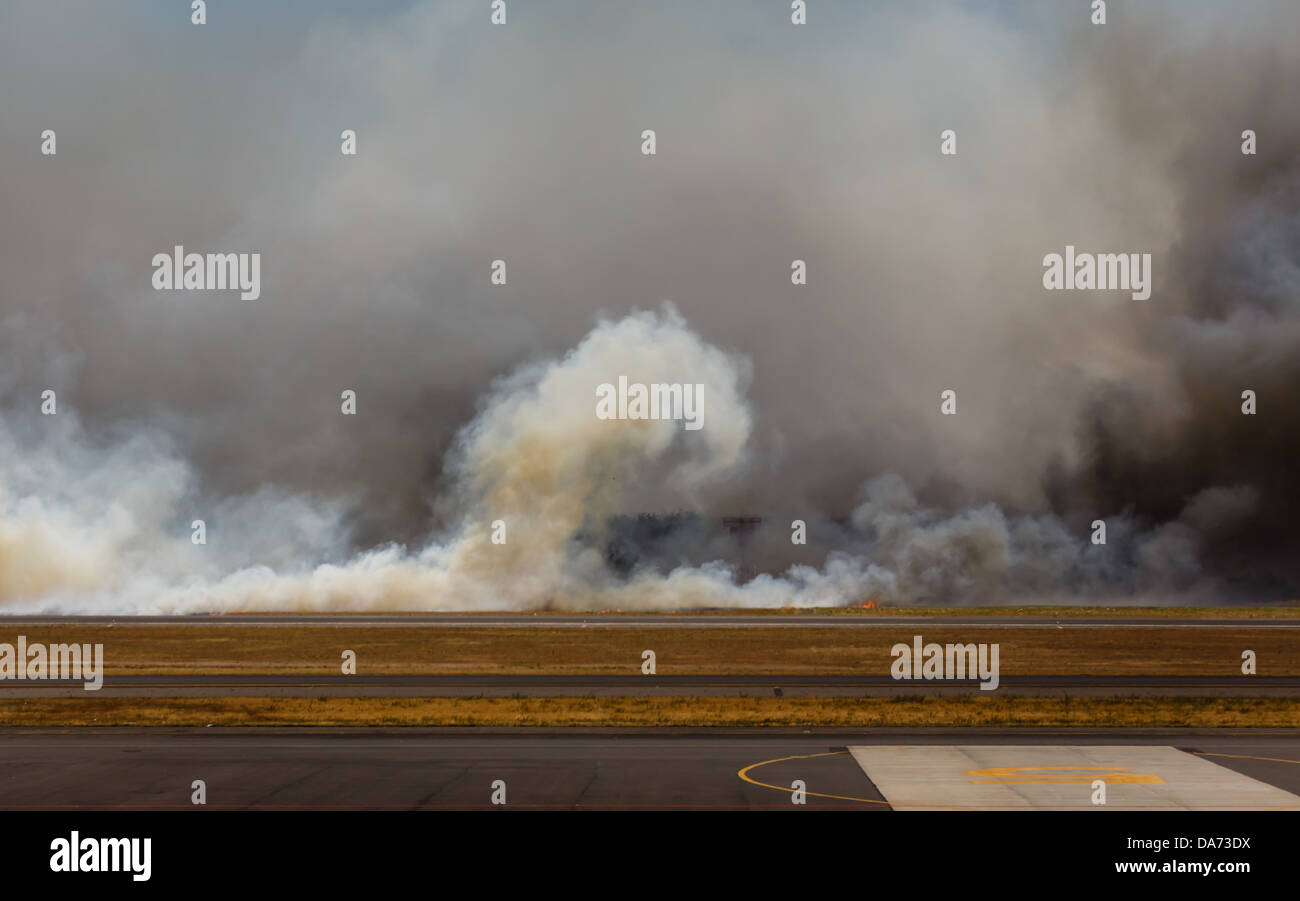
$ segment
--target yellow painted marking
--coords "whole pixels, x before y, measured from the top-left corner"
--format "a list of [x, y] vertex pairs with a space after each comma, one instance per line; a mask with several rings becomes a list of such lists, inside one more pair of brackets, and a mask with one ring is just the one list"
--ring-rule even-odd
[[[799, 759], [807, 759], [849, 753], [848, 751], [834, 751], [807, 755], [795, 755], [754, 763], [739, 770], [737, 774], [741, 780], [754, 785], [787, 794], [793, 794], [793, 789], [759, 781], [749, 776], [750, 771], [763, 766]], [[993, 810], [1002, 808], [991, 806], [981, 808], [944, 805], [884, 801], [828, 794], [805, 790], [804, 794], [835, 800], [843, 800], [884, 806], [896, 809], [902, 807], [921, 807], [957, 810]], [[1294, 760], [1246, 755], [1238, 755], [1209, 752], [1191, 752], [1197, 755], [1288, 763], [1300, 765], [1300, 760]], [[1273, 808], [1261, 808], [1267, 810], [1300, 810], [1300, 805], [1287, 805]], [[1275, 732], [1258, 732], [1254, 734], [1287, 734], [1289, 730], [1279, 730]], [[966, 771], [967, 776], [988, 771]], [[1086, 769], [1088, 768], [1055, 767], [1051, 769]], [[1032, 769], [1028, 768], [993, 768], [998, 769]], [[1027, 784], [1013, 781], [1004, 784]], [[1122, 768], [1096, 768], [1114, 770]], [[1229, 733], [1224, 734], [1251, 734], [1253, 733]], [[1138, 774], [1114, 774], [1119, 775], [1142, 775]], [[1082, 733], [1087, 734], [1107, 734], [1103, 733]], [[1077, 733], [1059, 733], [1064, 734], [1081, 734]], [[1035, 768], [1041, 770], [1050, 768]]]
[[[761, 782], [751, 778], [748, 774], [751, 770], [764, 766], [797, 759], [807, 759], [849, 753], [846, 751], [834, 751], [807, 755], [794, 755], [760, 762], [749, 765], [738, 771], [737, 775], [741, 780], [751, 784], [793, 795], [793, 789]], [[888, 806], [887, 802], [853, 797], [825, 794], [805, 789], [805, 794], [824, 798], [853, 801], [868, 804], [883, 804]]]
[[[1198, 751], [1193, 753], [1199, 756], [1207, 757], [1211, 756], [1235, 759], [1249, 759], [1270, 762], [1279, 762], [1300, 765], [1300, 760], [1295, 760], [1247, 755], [1239, 755], [1211, 752], [1200, 752]], [[1300, 805], [1288, 805], [1274, 808], [1262, 808], [1268, 810], [1300, 810]]]
[[[1154, 774], [1128, 773], [1118, 772], [1129, 767], [1108, 766], [1104, 767], [1054, 766], [1037, 767], [1021, 766], [1017, 767], [1001, 767], [964, 771], [964, 775], [988, 778], [970, 780], [972, 784], [989, 785], [1085, 784], [1089, 784], [1096, 779], [1101, 779], [1109, 784], [1166, 784], [1162, 777]], [[1048, 771], [1068, 771], [1078, 775], [1070, 776], [1042, 776]]]
[[1200, 756], [1209, 756], [1239, 759], [1249, 759], [1262, 761], [1287, 763], [1300, 765], [1300, 760], [1295, 760], [1256, 756], [1248, 755], [1239, 755], [1210, 752], [1192, 752]]
[[[749, 765], [738, 771], [739, 778], [748, 783], [792, 795], [794, 789], [762, 782], [752, 778], [748, 774], [751, 770], [764, 766], [797, 759], [806, 759], [850, 753], [846, 751], [833, 751], [807, 755], [796, 755], [764, 761]], [[893, 803], [887, 801], [821, 793], [805, 789], [803, 794], [830, 799], [851, 801], [894, 808], [912, 806], [934, 807], [937, 805], [923, 804]], [[977, 810], [978, 808], [951, 806], [944, 809], [963, 810]]]

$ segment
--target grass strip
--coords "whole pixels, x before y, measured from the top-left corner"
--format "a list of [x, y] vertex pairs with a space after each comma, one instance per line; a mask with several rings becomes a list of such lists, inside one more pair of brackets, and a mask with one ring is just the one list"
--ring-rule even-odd
[[103, 643], [106, 675], [137, 673], [282, 674], [339, 675], [342, 651], [355, 650], [359, 674], [640, 674], [643, 649], [655, 650], [659, 674], [888, 674], [895, 642], [909, 644], [917, 633], [928, 643], [998, 643], [1003, 675], [1240, 675], [1243, 649], [1255, 650], [1261, 675], [1300, 675], [1300, 630], [1253, 628], [1244, 620], [1242, 625], [1217, 628], [1024, 628], [1013, 625], [957, 628], [948, 625], [865, 628], [731, 628], [685, 629], [653, 626], [588, 629], [584, 628], [285, 626], [0, 625], [0, 641], [15, 644], [20, 633], [31, 643]]
[[91, 726], [407, 726], [554, 727], [603, 726], [642, 727], [768, 726], [919, 727], [997, 726], [1259, 728], [1300, 728], [1300, 698], [940, 698], [907, 696], [895, 698], [457, 698], [47, 698], [0, 700], [0, 725], [12, 727]]

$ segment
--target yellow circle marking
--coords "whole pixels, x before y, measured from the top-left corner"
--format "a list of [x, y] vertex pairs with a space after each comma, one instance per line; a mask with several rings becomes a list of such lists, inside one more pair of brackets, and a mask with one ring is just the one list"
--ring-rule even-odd
[[[832, 751], [806, 755], [796, 755], [764, 761], [749, 765], [738, 771], [739, 778], [748, 783], [788, 794], [794, 794], [793, 789], [758, 781], [747, 774], [752, 770], [764, 766], [797, 759], [807, 759], [848, 753], [848, 751]], [[911, 806], [936, 807], [941, 805], [924, 804], [892, 803], [887, 801], [829, 794], [804, 789], [804, 794], [828, 799], [843, 800], [894, 808]], [[943, 809], [964, 810], [978, 810], [979, 808], [948, 806]]]
[[[748, 783], [789, 794], [794, 794], [793, 789], [762, 782], [752, 778], [747, 774], [752, 770], [760, 767], [796, 759], [807, 759], [849, 753], [846, 751], [834, 751], [807, 755], [794, 755], [760, 762], [749, 765], [739, 770], [737, 774], [740, 779]], [[824, 798], [853, 801], [869, 804], [887, 804], [887, 802], [846, 796], [833, 795], [806, 790], [805, 794]]]

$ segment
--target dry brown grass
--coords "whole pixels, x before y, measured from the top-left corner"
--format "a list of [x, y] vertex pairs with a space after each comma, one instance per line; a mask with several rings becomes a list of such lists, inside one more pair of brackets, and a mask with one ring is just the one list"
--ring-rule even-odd
[[924, 727], [953, 726], [1279, 728], [1300, 728], [1300, 699], [1251, 698], [1247, 699], [1192, 698], [1178, 699], [932, 698], [908, 697], [885, 699], [835, 698], [469, 698], [348, 698], [326, 699], [268, 698], [105, 698], [101, 699], [57, 698], [0, 701], [0, 726], [406, 726], [551, 727], [606, 726], [641, 727], [761, 726]]
[[10, 625], [0, 630], [0, 641], [13, 642], [21, 631], [32, 642], [103, 642], [108, 675], [133, 673], [292, 674], [338, 674], [343, 648], [357, 651], [359, 673], [379, 675], [405, 673], [638, 674], [644, 649], [656, 650], [658, 674], [818, 674], [887, 673], [891, 646], [920, 632], [928, 642], [999, 642], [1001, 672], [1013, 675], [1237, 675], [1243, 649], [1256, 650], [1262, 675], [1300, 675], [1300, 631], [1253, 629], [1245, 621], [1242, 626], [1219, 629], [1030, 629], [1004, 625], [973, 629], [933, 628], [742, 628], [676, 629], [670, 627], [582, 628], [274, 626]]

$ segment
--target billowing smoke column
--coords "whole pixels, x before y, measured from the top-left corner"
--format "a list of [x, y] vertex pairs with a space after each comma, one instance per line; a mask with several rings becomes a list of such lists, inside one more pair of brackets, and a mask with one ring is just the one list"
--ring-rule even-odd
[[[16, 4], [0, 30], [0, 148], [0, 203], [0, 611], [304, 609], [663, 608], [910, 602], [1277, 600], [1300, 595], [1300, 529], [1291, 507], [1300, 490], [1300, 211], [1299, 4], [1285, 0], [1114, 4], [1104, 27], [1070, 4], [829, 4], [802, 29], [751, 6], [593, 11], [577, 0], [492, 28], [468, 5], [435, 3], [324, 15], [289, 6], [243, 11], [216, 29], [164, 24], [152, 4]], [[200, 252], [259, 252], [261, 296], [152, 290], [150, 259], [180, 244]], [[1041, 260], [1066, 248], [1152, 254], [1152, 293], [1043, 291]], [[597, 418], [596, 388], [618, 381], [704, 385], [703, 425]], [[629, 536], [618, 524], [644, 512], [675, 525]], [[755, 531], [734, 535], [721, 524], [728, 515], [763, 517]], [[36, 152], [43, 129], [58, 131], [57, 155]], [[357, 130], [357, 156], [339, 153], [341, 129]], [[356, 390], [358, 415], [340, 415], [342, 390]], [[657, 129], [657, 155], [639, 153], [645, 128]], [[495, 259], [509, 264], [506, 285], [488, 281]], [[940, 414], [944, 390], [957, 391], [957, 415]], [[793, 259], [807, 263], [807, 285], [790, 283]], [[41, 415], [43, 391], [57, 393], [58, 414]], [[956, 132], [956, 155], [939, 154], [944, 130]], [[806, 524], [807, 545], [791, 543], [793, 521]], [[202, 519], [208, 543], [193, 545], [191, 523]], [[1245, 390], [1256, 392], [1257, 413], [1242, 415]]]
[[[848, 524], [814, 521], [825, 532], [814, 544], [839, 543], [820, 567], [801, 565], [739, 583], [726, 558], [739, 548], [716, 534], [708, 536], [718, 559], [690, 562], [701, 550], [656, 545], [629, 574], [610, 567], [600, 539], [606, 522], [650, 493], [685, 505], [743, 467], [753, 420], [744, 396], [748, 364], [702, 341], [670, 307], [600, 324], [562, 359], [523, 367], [494, 386], [476, 417], [458, 434], [448, 468], [456, 525], [420, 549], [391, 545], [326, 563], [346, 547], [344, 512], [268, 490], [223, 501], [211, 508], [212, 542], [194, 545], [189, 517], [198, 508], [193, 475], [162, 441], [140, 433], [118, 444], [93, 446], [70, 416], [32, 445], [4, 433], [0, 504], [0, 597], [8, 611], [192, 612], [213, 610], [484, 609], [573, 608], [677, 609], [714, 606], [835, 606], [873, 597], [890, 601], [958, 601], [1111, 596], [1201, 588], [1199, 537], [1229, 513], [1248, 516], [1256, 501], [1249, 489], [1210, 489], [1196, 496], [1176, 521], [1139, 535], [1125, 516], [1111, 521], [1109, 545], [1095, 545], [1050, 514], [1009, 517], [990, 504], [949, 516], [922, 507], [899, 476], [885, 475], [866, 483]], [[593, 388], [618, 374], [640, 384], [702, 384], [708, 418], [693, 432], [674, 419], [598, 419]], [[767, 546], [790, 538], [782, 522], [758, 538]]]
[[[750, 414], [743, 397], [747, 366], [700, 340], [670, 307], [662, 315], [638, 314], [599, 325], [562, 360], [523, 367], [494, 386], [479, 413], [458, 435], [447, 467], [456, 521], [445, 537], [416, 550], [391, 545], [336, 563], [311, 566], [339, 548], [346, 529], [341, 510], [313, 507], [307, 499], [267, 491], [220, 502], [203, 522], [205, 543], [194, 544], [190, 515], [198, 509], [193, 474], [161, 441], [140, 434], [120, 444], [94, 448], [71, 416], [30, 445], [4, 433], [0, 502], [0, 598], [8, 609], [167, 611], [252, 609], [465, 609], [584, 605], [609, 581], [601, 552], [573, 542], [582, 527], [597, 529], [652, 479], [658, 493], [689, 498], [740, 463], [751, 430]], [[707, 427], [688, 432], [674, 420], [602, 420], [596, 416], [595, 386], [619, 375], [642, 384], [668, 383], [684, 374], [707, 390]]]

